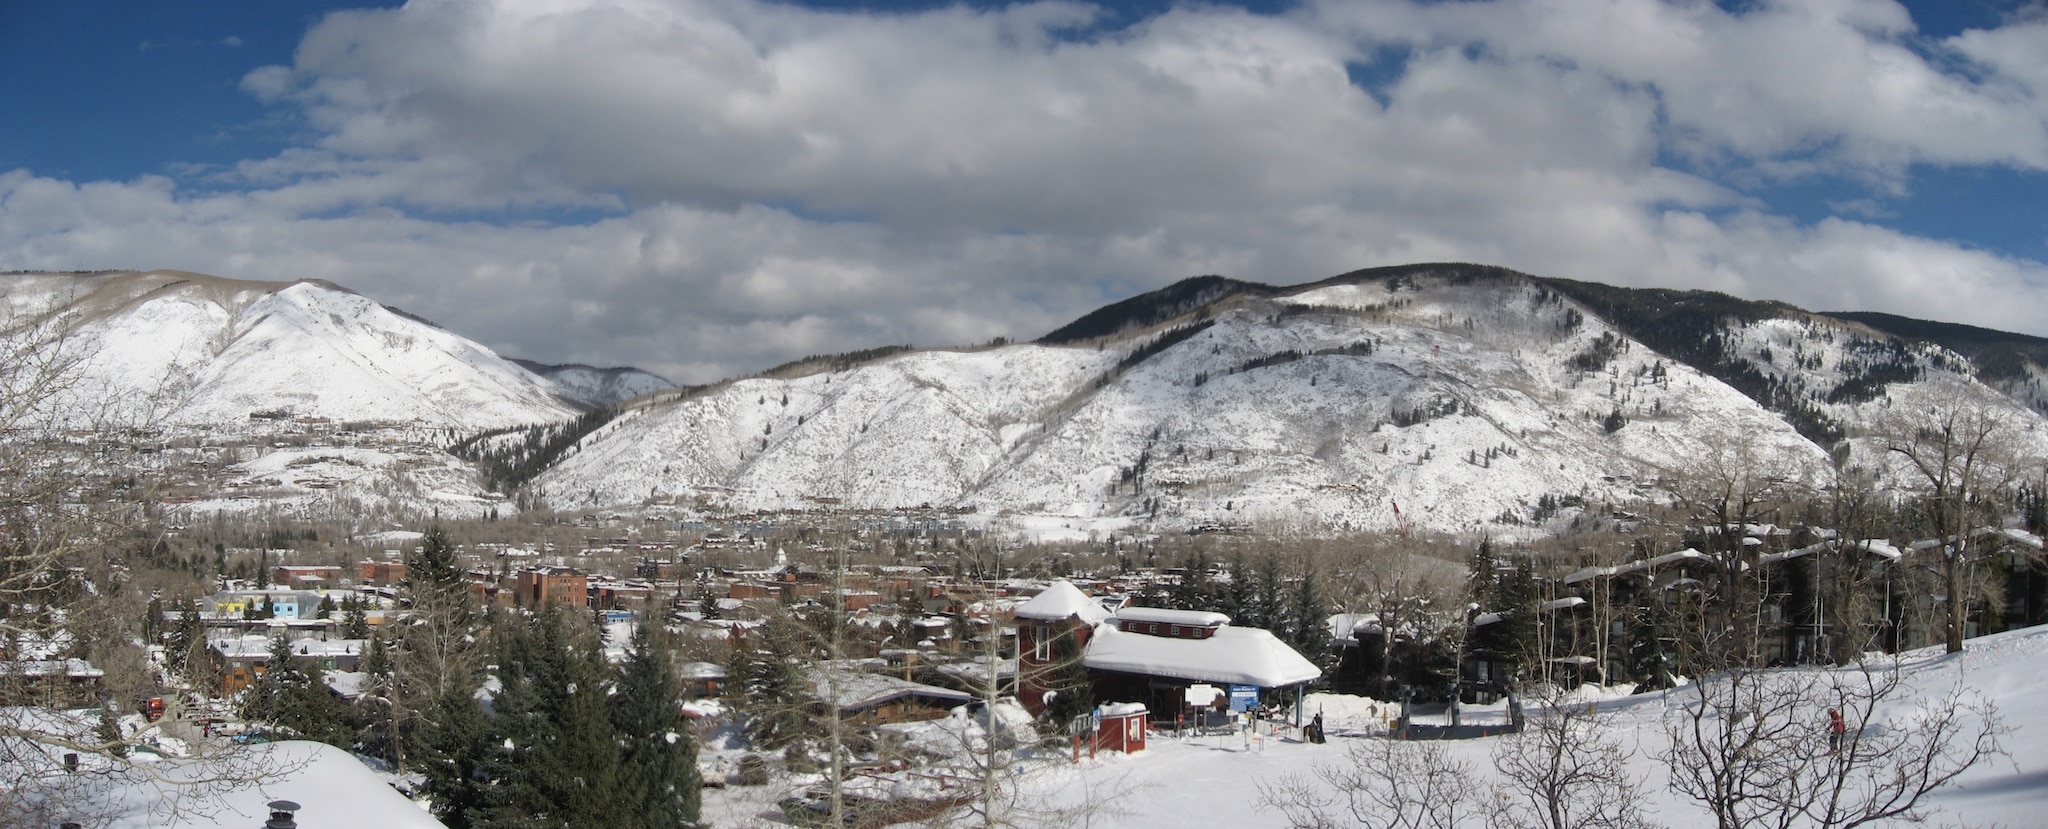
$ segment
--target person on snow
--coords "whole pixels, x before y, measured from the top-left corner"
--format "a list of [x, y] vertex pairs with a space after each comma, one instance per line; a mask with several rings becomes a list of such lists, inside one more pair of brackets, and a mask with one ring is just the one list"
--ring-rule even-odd
[[1846, 731], [1846, 725], [1842, 713], [1836, 708], [1830, 708], [1828, 712], [1829, 720], [1829, 754], [1834, 754], [1839, 750]]

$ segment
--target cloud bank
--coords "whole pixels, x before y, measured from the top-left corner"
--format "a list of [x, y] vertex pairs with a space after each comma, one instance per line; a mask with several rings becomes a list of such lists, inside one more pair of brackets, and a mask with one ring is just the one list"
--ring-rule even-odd
[[1626, 285], [1706, 288], [1826, 310], [1871, 309], [2047, 334], [2048, 265], [1844, 215], [1803, 223], [1751, 192], [1782, 182], [1851, 181], [1878, 202], [1908, 198], [1916, 166], [2048, 171], [2048, 23], [2024, 20], [1936, 41], [1890, 0], [1784, 0], [1731, 11], [1703, 1], [1311, 2], [1274, 17], [1202, 4], [1115, 26], [1098, 7], [1060, 2], [895, 13], [822, 11], [747, 0], [418, 0], [398, 9], [335, 13], [307, 32], [293, 63], [249, 72], [243, 90], [299, 121], [304, 140], [279, 156], [123, 182], [66, 182], [21, 170], [0, 174], [0, 267], [173, 267], [255, 279], [326, 278], [437, 321], [509, 354], [547, 360], [641, 364], [686, 382], [706, 381], [808, 354], [900, 343], [938, 345], [1033, 337], [1103, 303], [1203, 272], [1287, 284], [1380, 264], [1453, 259]]

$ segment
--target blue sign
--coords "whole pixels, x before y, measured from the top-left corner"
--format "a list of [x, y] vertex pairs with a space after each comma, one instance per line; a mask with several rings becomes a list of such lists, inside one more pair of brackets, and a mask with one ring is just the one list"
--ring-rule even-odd
[[1241, 685], [1230, 685], [1229, 690], [1229, 710], [1233, 712], [1242, 712], [1257, 705], [1259, 689], [1257, 686]]

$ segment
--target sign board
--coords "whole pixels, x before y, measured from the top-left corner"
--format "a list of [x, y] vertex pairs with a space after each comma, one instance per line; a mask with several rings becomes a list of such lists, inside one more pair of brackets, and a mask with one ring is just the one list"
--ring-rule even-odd
[[1204, 684], [1192, 684], [1185, 689], [1185, 700], [1188, 705], [1198, 708], [1204, 708], [1213, 704], [1218, 696], [1222, 695], [1223, 691], [1212, 685]]
[[1243, 712], [1257, 705], [1259, 688], [1255, 686], [1243, 685], [1230, 685], [1229, 690], [1229, 710], [1233, 712]]

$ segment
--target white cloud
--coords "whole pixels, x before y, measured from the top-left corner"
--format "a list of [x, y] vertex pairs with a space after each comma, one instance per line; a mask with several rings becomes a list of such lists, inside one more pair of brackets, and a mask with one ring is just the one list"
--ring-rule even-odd
[[[1389, 262], [1460, 259], [1622, 284], [1712, 288], [1832, 310], [1862, 307], [2037, 331], [2042, 264], [1840, 219], [1802, 227], [1740, 192], [1752, 180], [1842, 175], [1877, 187], [1857, 215], [1882, 216], [1912, 164], [2048, 167], [2048, 28], [2022, 23], [1934, 43], [1918, 36], [1902, 8], [1883, 0], [1769, 1], [1741, 14], [1693, 0], [1496, 0], [1482, 3], [1326, 2], [1274, 18], [1207, 6], [1180, 8], [1122, 30], [1094, 33], [1095, 9], [1066, 3], [897, 14], [830, 13], [747, 0], [440, 0], [330, 16], [306, 35], [293, 65], [249, 72], [243, 90], [303, 118], [313, 141], [203, 180], [78, 184], [13, 173], [0, 179], [0, 265], [178, 267], [253, 278], [327, 277], [524, 357], [643, 364], [695, 382], [808, 354], [894, 343], [947, 344], [1036, 335], [1098, 305], [1199, 272], [1286, 284]], [[1370, 93], [1351, 83], [1346, 66], [1398, 59]]]

